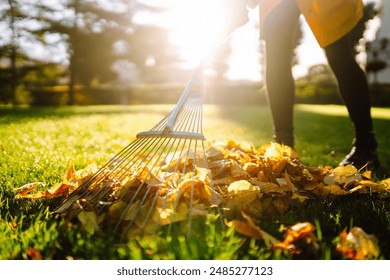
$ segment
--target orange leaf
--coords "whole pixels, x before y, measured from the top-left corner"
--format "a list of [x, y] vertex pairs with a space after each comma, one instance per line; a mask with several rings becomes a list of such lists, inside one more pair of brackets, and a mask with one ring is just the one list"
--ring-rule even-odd
[[310, 241], [316, 239], [313, 235], [315, 228], [311, 223], [307, 222], [302, 222], [304, 223], [298, 223], [287, 229], [287, 232], [284, 241], [275, 245], [274, 247], [276, 248], [288, 250], [296, 252], [298, 252], [294, 250], [296, 249], [295, 243], [300, 240], [305, 240]]
[[242, 221], [238, 220], [233, 220], [231, 221], [225, 221], [225, 223], [228, 227], [232, 228], [239, 233], [240, 233], [246, 236], [257, 239], [257, 240], [261, 240], [263, 239], [261, 233], [257, 228], [253, 227]]
[[61, 177], [63, 181], [68, 182], [74, 179], [76, 172], [75, 168], [73, 164], [71, 164], [66, 173]]
[[33, 260], [42, 260], [42, 257], [40, 253], [37, 249], [33, 248], [29, 247], [31, 248], [27, 248], [26, 253], [29, 258]]

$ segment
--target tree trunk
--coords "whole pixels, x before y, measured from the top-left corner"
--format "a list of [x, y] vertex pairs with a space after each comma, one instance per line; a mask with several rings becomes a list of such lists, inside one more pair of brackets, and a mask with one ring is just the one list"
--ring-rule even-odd
[[11, 38], [11, 42], [10, 63], [10, 72], [11, 76], [10, 85], [10, 100], [12, 104], [16, 104], [16, 93], [18, 81], [18, 74], [16, 61], [17, 59], [17, 49], [16, 45], [17, 31], [15, 27], [15, 10], [14, 1], [10, 0], [8, 0], [8, 2], [10, 10], [10, 20]]
[[70, 74], [69, 81], [69, 90], [68, 105], [74, 105], [75, 103], [75, 93], [76, 75], [75, 71], [76, 72], [73, 60], [74, 60], [72, 56], [69, 68], [70, 71], [69, 76]]

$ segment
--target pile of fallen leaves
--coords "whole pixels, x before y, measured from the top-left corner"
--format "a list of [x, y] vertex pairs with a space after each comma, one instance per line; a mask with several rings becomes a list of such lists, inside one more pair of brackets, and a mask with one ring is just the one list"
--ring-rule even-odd
[[[285, 241], [280, 241], [266, 233], [259, 227], [257, 219], [266, 213], [285, 213], [292, 204], [302, 203], [306, 200], [333, 196], [390, 191], [390, 178], [379, 182], [373, 181], [370, 171], [361, 172], [352, 165], [333, 169], [329, 167], [308, 167], [299, 160], [296, 152], [290, 147], [272, 143], [256, 148], [250, 143], [227, 140], [229, 141], [211, 143], [206, 150], [208, 164], [212, 179], [210, 180], [207, 169], [199, 166], [192, 172], [185, 174], [173, 174], [163, 179], [158, 174], [139, 172], [135, 175], [123, 176], [121, 181], [110, 182], [110, 190], [106, 193], [111, 199], [107, 210], [98, 215], [98, 211], [88, 204], [88, 200], [82, 197], [77, 202], [80, 207], [87, 209], [78, 213], [78, 218], [84, 227], [93, 231], [100, 230], [101, 224], [121, 219], [134, 222], [134, 226], [139, 228], [146, 226], [141, 222], [150, 216], [151, 226], [157, 222], [162, 225], [185, 220], [193, 216], [206, 216], [211, 208], [218, 206], [222, 210], [226, 225], [249, 237], [268, 241], [276, 248], [293, 252], [298, 252], [296, 242], [301, 241], [317, 246], [314, 234], [314, 226], [309, 223], [300, 223], [286, 230]], [[91, 165], [81, 170], [77, 170], [71, 165], [69, 169], [62, 177], [61, 182], [46, 190], [40, 190], [41, 183], [31, 183], [16, 189], [16, 198], [31, 198], [35, 199], [65, 197], [71, 194], [99, 170], [97, 166]], [[351, 258], [368, 258], [378, 256], [374, 248], [364, 255], [361, 249], [356, 249], [363, 240], [375, 247], [374, 238], [368, 239], [362, 229], [356, 229], [341, 236], [339, 250], [342, 254]], [[147, 195], [150, 199], [138, 199], [128, 208], [129, 202], [133, 201], [134, 193], [130, 191], [126, 196], [119, 196], [144, 183], [143, 196]], [[90, 189], [92, 193], [100, 190]]]

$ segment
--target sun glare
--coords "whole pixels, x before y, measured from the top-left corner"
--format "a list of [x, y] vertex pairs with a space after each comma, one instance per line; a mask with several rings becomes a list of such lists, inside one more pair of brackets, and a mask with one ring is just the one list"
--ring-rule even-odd
[[189, 67], [193, 67], [199, 63], [202, 59], [212, 51], [221, 40], [223, 40], [222, 35], [223, 29], [226, 22], [224, 15], [220, 10], [222, 1], [199, 0], [195, 1], [177, 1], [173, 7], [169, 16], [171, 30], [170, 39], [178, 48], [182, 57], [187, 61]]

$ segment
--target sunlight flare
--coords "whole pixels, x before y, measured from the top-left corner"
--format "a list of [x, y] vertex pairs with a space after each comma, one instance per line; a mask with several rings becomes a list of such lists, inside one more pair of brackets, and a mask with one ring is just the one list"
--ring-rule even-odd
[[202, 58], [210, 54], [220, 41], [224, 41], [223, 34], [227, 24], [227, 20], [222, 8], [223, 1], [217, 0], [218, 1], [197, 0], [199, 1], [183, 2], [179, 2], [174, 6], [170, 15], [170, 19], [173, 27], [170, 36], [171, 41], [178, 46], [181, 56], [187, 60], [190, 67], [192, 67], [200, 62]]

